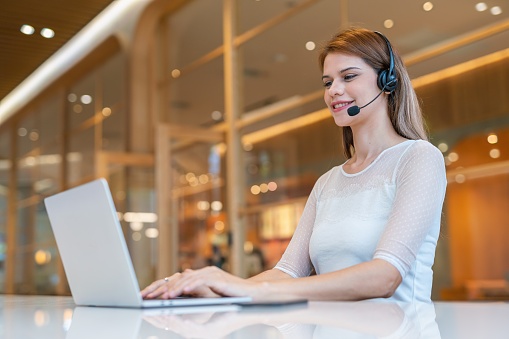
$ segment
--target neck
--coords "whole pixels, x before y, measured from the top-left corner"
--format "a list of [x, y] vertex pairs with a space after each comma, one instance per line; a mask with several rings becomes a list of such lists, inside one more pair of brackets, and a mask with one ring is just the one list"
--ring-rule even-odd
[[386, 149], [391, 147], [407, 139], [398, 135], [387, 117], [386, 119], [374, 119], [369, 123], [356, 126], [352, 126], [353, 137], [355, 148], [355, 152], [352, 157], [351, 161], [361, 163], [366, 162], [370, 162]]

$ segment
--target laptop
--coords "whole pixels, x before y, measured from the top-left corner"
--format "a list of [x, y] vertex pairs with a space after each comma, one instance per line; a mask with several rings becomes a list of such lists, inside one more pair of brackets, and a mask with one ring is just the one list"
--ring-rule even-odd
[[250, 303], [251, 297], [189, 298], [177, 298], [166, 300], [157, 299], [147, 300], [142, 299], [139, 286], [107, 181], [102, 178], [43, 199], [47, 212], [75, 304], [81, 306], [126, 307], [137, 308], [194, 306]]

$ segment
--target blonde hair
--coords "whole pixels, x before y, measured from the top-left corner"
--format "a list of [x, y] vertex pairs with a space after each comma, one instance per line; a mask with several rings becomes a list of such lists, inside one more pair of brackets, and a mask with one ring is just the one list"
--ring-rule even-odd
[[[424, 122], [419, 102], [410, 80], [408, 73], [400, 57], [393, 49], [394, 63], [394, 69], [397, 79], [397, 88], [388, 96], [388, 114], [393, 127], [398, 134], [403, 137], [409, 139], [418, 140], [416, 139], [428, 140], [427, 131]], [[319, 58], [320, 67], [323, 73], [324, 62], [327, 55], [331, 53], [341, 53], [356, 56], [361, 58], [376, 71], [387, 70], [390, 64], [390, 52], [386, 41], [378, 34], [372, 31], [361, 28], [349, 28], [338, 33], [331, 38], [322, 48]], [[343, 141], [344, 153], [347, 158], [351, 158], [355, 149], [353, 138], [353, 133], [349, 125], [343, 128]]]

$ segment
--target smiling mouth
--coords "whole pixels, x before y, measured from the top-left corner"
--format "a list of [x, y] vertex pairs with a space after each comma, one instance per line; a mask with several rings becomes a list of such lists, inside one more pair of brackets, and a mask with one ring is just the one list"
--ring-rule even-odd
[[340, 103], [336, 104], [332, 106], [334, 108], [332, 109], [337, 109], [343, 107], [344, 107], [352, 103], [353, 101], [352, 102]]

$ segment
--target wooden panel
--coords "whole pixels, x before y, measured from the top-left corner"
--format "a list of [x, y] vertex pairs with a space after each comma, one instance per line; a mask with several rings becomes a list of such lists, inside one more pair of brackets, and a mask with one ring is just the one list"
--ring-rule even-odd
[[463, 74], [424, 86], [418, 87], [416, 91], [423, 104], [424, 114], [434, 133], [446, 129], [488, 120], [494, 118], [507, 116], [509, 112], [509, 97], [506, 92], [509, 87], [509, 58], [498, 62], [481, 67]]

